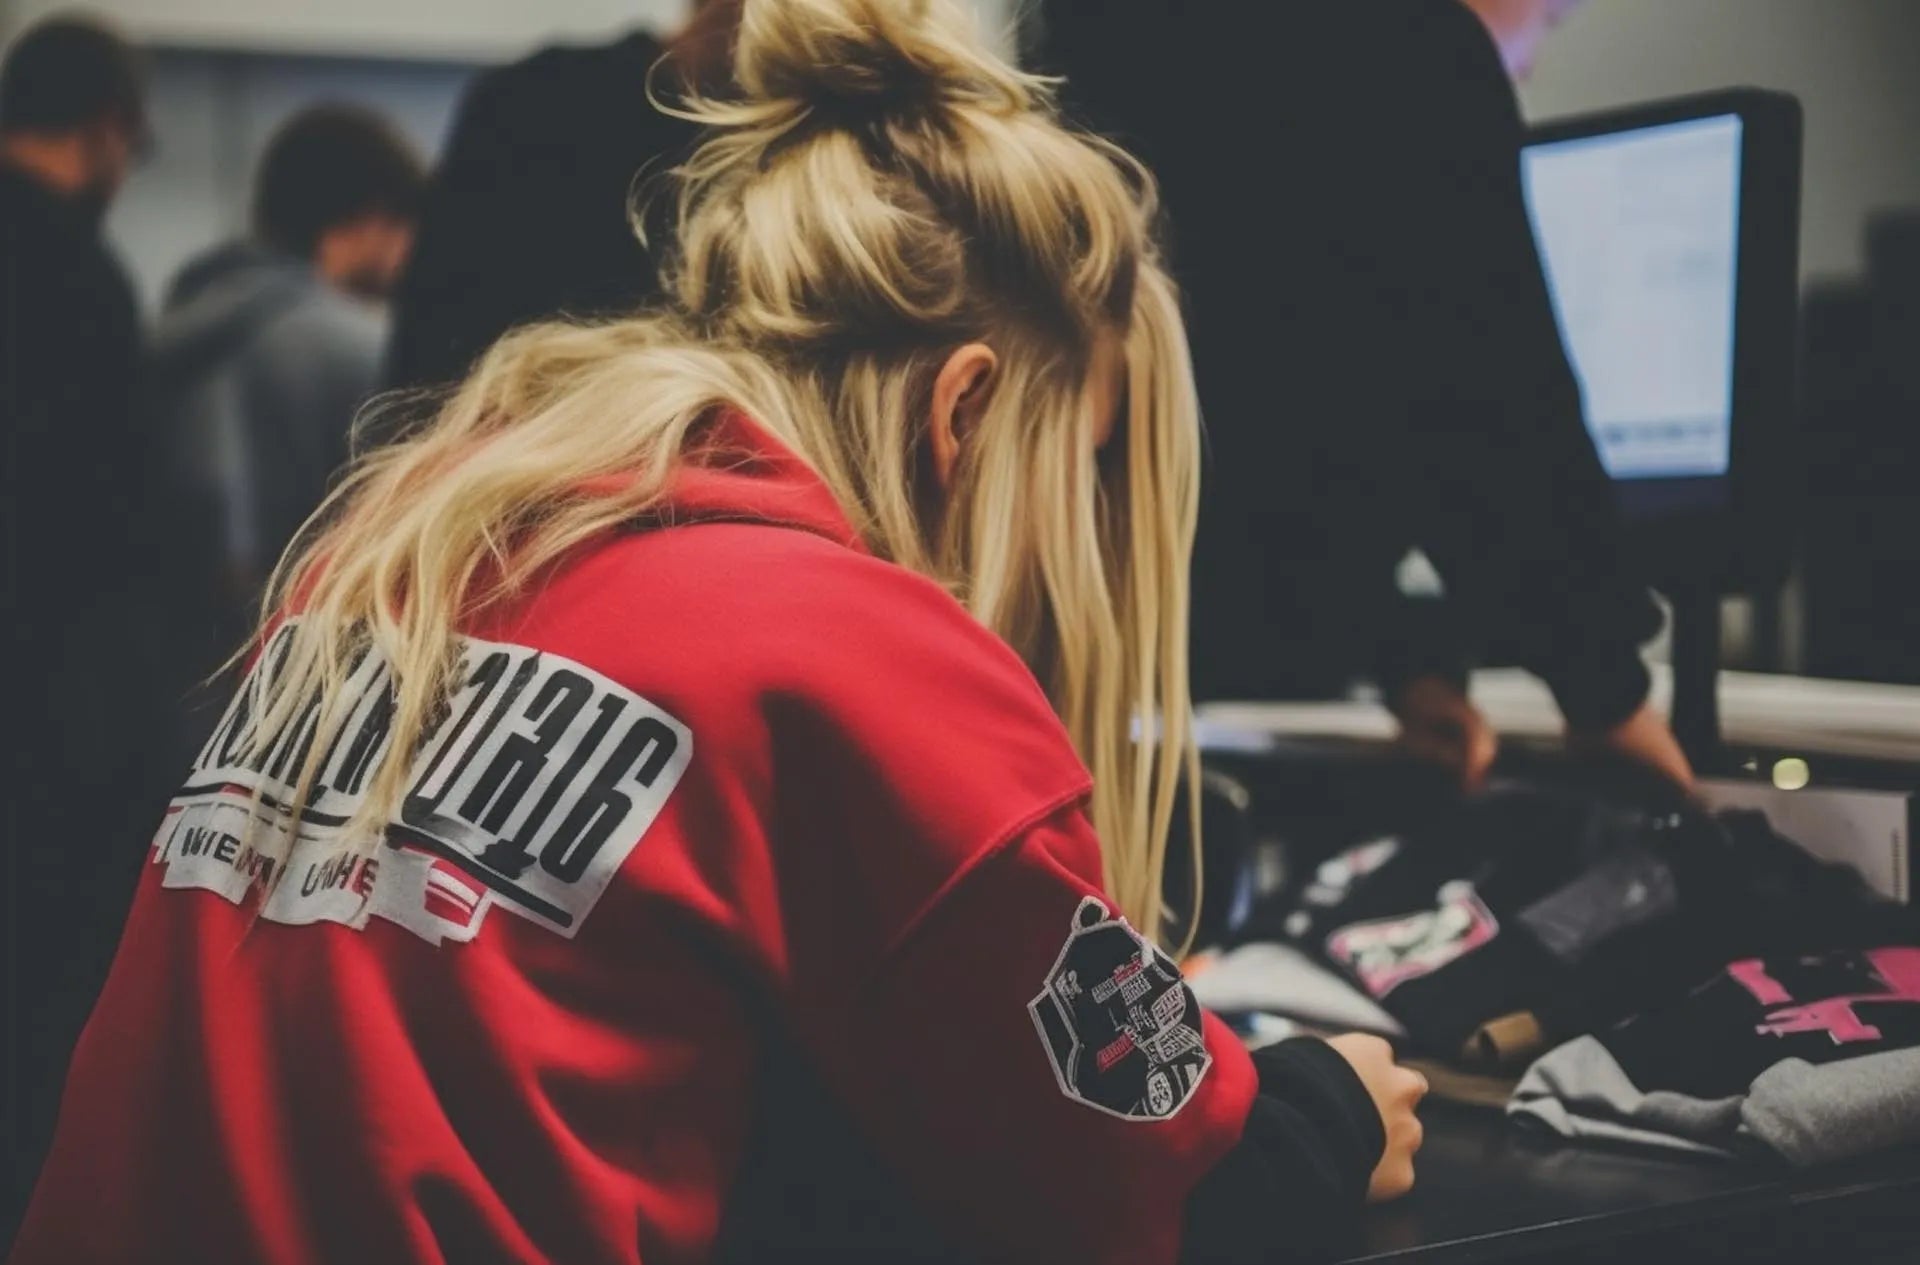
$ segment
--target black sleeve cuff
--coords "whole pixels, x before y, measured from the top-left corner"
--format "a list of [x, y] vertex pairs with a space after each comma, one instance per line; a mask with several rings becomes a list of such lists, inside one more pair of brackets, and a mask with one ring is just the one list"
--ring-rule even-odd
[[1320, 1127], [1356, 1199], [1362, 1202], [1372, 1174], [1383, 1156], [1387, 1136], [1379, 1110], [1351, 1064], [1325, 1041], [1314, 1038], [1294, 1038], [1253, 1051], [1252, 1058], [1260, 1079], [1260, 1096], [1289, 1102]]
[[1239, 1142], [1195, 1187], [1187, 1199], [1181, 1265], [1272, 1265], [1277, 1261], [1311, 1261], [1332, 1255], [1352, 1242], [1372, 1173], [1385, 1149], [1384, 1126], [1370, 1096], [1349, 1064], [1325, 1042], [1296, 1038], [1252, 1053], [1260, 1084]]

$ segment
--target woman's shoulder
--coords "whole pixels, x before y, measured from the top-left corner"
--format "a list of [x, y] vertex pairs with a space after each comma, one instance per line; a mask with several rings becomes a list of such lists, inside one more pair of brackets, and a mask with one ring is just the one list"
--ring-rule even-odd
[[712, 522], [622, 537], [585, 553], [552, 578], [523, 617], [494, 636], [581, 664], [675, 718], [688, 732], [708, 777], [760, 779], [774, 774], [823, 789], [837, 802], [894, 805], [901, 833], [922, 839], [927, 853], [959, 856], [997, 836], [1007, 823], [1084, 795], [1090, 780], [1046, 694], [1022, 660], [940, 586], [915, 573], [821, 535], [762, 523]]
[[774, 522], [717, 520], [626, 533], [581, 553], [552, 577], [541, 598], [559, 609], [583, 602], [658, 618], [670, 612], [675, 625], [706, 634], [718, 633], [740, 646], [766, 639], [780, 643], [835, 634], [881, 636], [916, 621], [922, 634], [942, 632], [968, 639], [977, 625], [953, 597], [930, 579], [819, 532]]
[[760, 522], [708, 522], [624, 535], [579, 555], [554, 575], [504, 637], [581, 660], [609, 677], [673, 693], [694, 690], [709, 701], [771, 695], [840, 710], [888, 698], [896, 708], [957, 706], [963, 695], [974, 713], [998, 716], [1003, 724], [1038, 726], [1066, 747], [1065, 735], [1041, 688], [1023, 661], [940, 585], [910, 570], [813, 531]]

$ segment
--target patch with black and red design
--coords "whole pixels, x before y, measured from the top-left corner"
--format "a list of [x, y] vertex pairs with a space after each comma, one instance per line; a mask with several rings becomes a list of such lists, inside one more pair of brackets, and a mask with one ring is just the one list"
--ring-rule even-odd
[[1199, 1005], [1173, 962], [1094, 897], [1086, 897], [1076, 910], [1068, 935], [1040, 992], [1028, 1005], [1063, 1093], [1078, 1102], [1123, 1119], [1152, 1122], [1173, 1117], [1189, 1100], [1213, 1061], [1205, 1046]]

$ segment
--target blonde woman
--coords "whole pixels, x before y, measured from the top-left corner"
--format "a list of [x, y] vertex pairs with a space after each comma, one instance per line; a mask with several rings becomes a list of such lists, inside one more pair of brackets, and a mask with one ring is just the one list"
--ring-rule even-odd
[[[748, 0], [736, 55], [740, 100], [694, 105], [713, 136], [685, 166], [670, 310], [593, 328], [537, 327], [507, 337], [413, 439], [362, 464], [285, 564], [252, 673], [161, 824], [114, 971], [73, 1064], [57, 1138], [13, 1260], [213, 1261], [1220, 1260], [1320, 1247], [1410, 1180], [1420, 1082], [1370, 1039], [1292, 1043], [1250, 1056], [1197, 1004], [1156, 942], [1179, 939], [1157, 895], [1177, 786], [1193, 772], [1185, 679], [1186, 562], [1195, 517], [1197, 417], [1176, 300], [1152, 246], [1150, 181], [1124, 154], [1058, 124], [1045, 87], [988, 55], [946, 0]], [[1160, 718], [1160, 743], [1133, 741], [1140, 717]]]

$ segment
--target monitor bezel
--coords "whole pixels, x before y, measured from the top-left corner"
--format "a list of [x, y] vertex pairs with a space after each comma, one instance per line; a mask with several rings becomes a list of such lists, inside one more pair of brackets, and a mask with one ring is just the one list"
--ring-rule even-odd
[[[1740, 212], [1735, 309], [1735, 347], [1729, 464], [1722, 497], [1712, 507], [1682, 506], [1667, 512], [1625, 514], [1628, 542], [1649, 581], [1666, 590], [1709, 588], [1723, 593], [1755, 591], [1780, 583], [1791, 565], [1799, 487], [1790, 451], [1797, 408], [1797, 324], [1803, 113], [1792, 95], [1754, 88], [1734, 88], [1555, 120], [1529, 130], [1524, 144], [1529, 147], [1731, 115], [1741, 118]], [[1674, 485], [1681, 480], [1616, 480], [1624, 501], [1659, 484]]]

